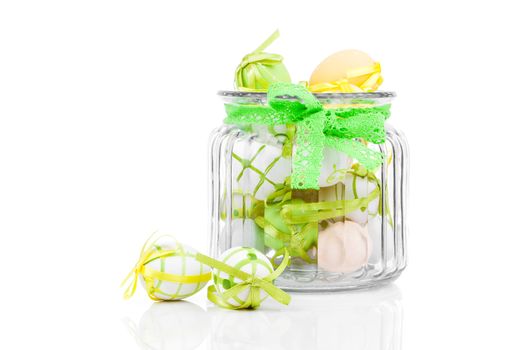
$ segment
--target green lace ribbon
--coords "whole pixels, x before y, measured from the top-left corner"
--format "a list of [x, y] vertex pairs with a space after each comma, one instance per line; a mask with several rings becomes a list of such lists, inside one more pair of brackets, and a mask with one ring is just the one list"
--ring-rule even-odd
[[[270, 274], [262, 278], [257, 277], [229, 265], [225, 263], [202, 254], [197, 254], [196, 260], [211, 267], [219, 270], [237, 278], [242, 281], [224, 292], [218, 293], [216, 287], [212, 285], [208, 287], [208, 299], [218, 306], [229, 309], [247, 309], [245, 308], [255, 309], [259, 307], [262, 301], [260, 297], [261, 289], [265, 291], [268, 295], [277, 301], [282, 304], [288, 305], [291, 299], [290, 295], [277, 287], [273, 284], [273, 280], [277, 278], [284, 270], [288, 264], [290, 259], [289, 254], [285, 252], [284, 257], [278, 267]], [[232, 305], [227, 301], [233, 298], [246, 289], [249, 289], [249, 294], [245, 301], [241, 304], [237, 306]]]
[[293, 124], [296, 128], [295, 139], [295, 147], [292, 157], [292, 169], [291, 185], [293, 189], [319, 189], [318, 180], [323, 159], [323, 147], [330, 147], [344, 153], [360, 162], [368, 170], [376, 169], [385, 160], [382, 153], [372, 150], [356, 139], [360, 139], [376, 144], [384, 144], [386, 137], [384, 123], [390, 114], [390, 105], [385, 105], [373, 107], [325, 109], [315, 96], [307, 90], [304, 86], [290, 83], [277, 82], [270, 85], [267, 94], [268, 105], [225, 104], [227, 116], [225, 124], [246, 125], [252, 124], [275, 125]]

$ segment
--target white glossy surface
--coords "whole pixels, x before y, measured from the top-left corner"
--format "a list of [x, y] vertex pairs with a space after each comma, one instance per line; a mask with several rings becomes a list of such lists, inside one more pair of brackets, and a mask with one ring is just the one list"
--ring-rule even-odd
[[257, 311], [242, 311], [238, 312], [220, 309], [210, 305], [203, 307], [191, 302], [155, 303], [136, 321], [126, 319], [126, 325], [135, 339], [139, 348], [146, 350], [175, 349], [185, 350], [200, 349], [271, 349], [277, 350], [296, 349], [342, 349], [397, 350], [401, 349], [402, 336], [403, 310], [400, 291], [397, 287], [391, 286], [366, 292], [349, 293], [337, 293], [325, 295], [307, 294], [293, 294], [293, 301], [287, 308], [271, 302], [265, 303], [263, 308]]

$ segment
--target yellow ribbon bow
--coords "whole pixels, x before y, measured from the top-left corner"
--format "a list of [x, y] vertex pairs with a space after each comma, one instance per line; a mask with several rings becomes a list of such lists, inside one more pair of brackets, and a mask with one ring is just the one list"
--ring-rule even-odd
[[[219, 294], [214, 285], [208, 287], [208, 299], [220, 307], [231, 309], [241, 309], [250, 308], [254, 309], [259, 307], [262, 301], [260, 297], [261, 288], [270, 296], [280, 303], [287, 305], [291, 299], [290, 295], [286, 293], [274, 285], [272, 281], [280, 275], [287, 266], [290, 259], [288, 252], [285, 250], [285, 255], [279, 267], [270, 274], [262, 278], [257, 277], [222, 262], [198, 253], [196, 259], [202, 263], [242, 280], [229, 289]], [[248, 297], [241, 305], [235, 306], [227, 302], [232, 298], [248, 288], [250, 288]]]
[[163, 250], [159, 247], [155, 247], [153, 239], [155, 233], [147, 240], [143, 246], [138, 260], [133, 269], [128, 274], [121, 284], [121, 288], [129, 281], [128, 285], [124, 293], [124, 299], [130, 299], [134, 294], [137, 287], [139, 276], [142, 275], [146, 285], [146, 289], [149, 297], [154, 300], [162, 300], [154, 296], [155, 290], [154, 281], [159, 280], [176, 283], [197, 283], [206, 282], [211, 279], [211, 272], [200, 275], [177, 275], [159, 271], [146, 267], [148, 263], [157, 259], [172, 256], [181, 256], [185, 254], [183, 247], [178, 242], [175, 249]]
[[[308, 88], [311, 92], [317, 93], [326, 92], [341, 92], [345, 93], [366, 92], [373, 92], [380, 86], [383, 81], [380, 64], [377, 62], [372, 65], [348, 70], [345, 78], [335, 81], [310, 85]], [[369, 76], [362, 84], [358, 85], [350, 83], [350, 80], [357, 77], [362, 77], [364, 76]]]

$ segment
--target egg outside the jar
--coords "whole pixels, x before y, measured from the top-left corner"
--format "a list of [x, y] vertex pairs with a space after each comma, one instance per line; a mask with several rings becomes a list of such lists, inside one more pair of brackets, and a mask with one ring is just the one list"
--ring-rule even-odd
[[354, 222], [349, 221], [333, 223], [319, 233], [318, 242], [318, 253], [317, 257], [319, 267], [328, 272], [340, 272], [347, 273], [356, 271], [367, 264], [372, 249], [371, 244], [366, 227], [364, 227]]
[[153, 276], [157, 273], [166, 274], [171, 276], [192, 277], [201, 281], [195, 283], [171, 282], [158, 278], [152, 278], [147, 284], [144, 275], [140, 276], [140, 280], [150, 297], [155, 300], [179, 300], [190, 296], [201, 290], [207, 283], [209, 279], [210, 268], [196, 260], [197, 251], [191, 247], [181, 244], [173, 236], [161, 236], [152, 244], [150, 249], [160, 252], [167, 251], [174, 251], [173, 255], [158, 258], [144, 264], [145, 275], [148, 276], [147, 270], [151, 271]]
[[[268, 258], [257, 249], [245, 247], [234, 247], [225, 251], [218, 259], [224, 263], [251, 275], [259, 278], [263, 278], [274, 272], [274, 270]], [[231, 276], [224, 272], [217, 269], [213, 269], [213, 281], [218, 294], [222, 294], [229, 289], [243, 281], [235, 276]], [[248, 287], [235, 296], [226, 301], [231, 307], [238, 307], [246, 302], [251, 292], [252, 287]], [[263, 289], [259, 289], [261, 303], [269, 296]]]

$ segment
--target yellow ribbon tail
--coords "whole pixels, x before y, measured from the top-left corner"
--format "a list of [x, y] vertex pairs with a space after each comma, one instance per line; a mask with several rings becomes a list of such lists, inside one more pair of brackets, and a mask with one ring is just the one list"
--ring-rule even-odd
[[138, 281], [139, 272], [136, 266], [126, 277], [122, 282], [120, 286], [121, 288], [131, 279], [133, 279], [129, 283], [124, 292], [123, 297], [126, 300], [130, 299], [134, 294], [136, 290]]
[[[130, 271], [126, 277], [122, 282], [120, 286], [122, 288], [132, 277], [132, 281], [128, 285], [124, 292], [123, 296], [126, 300], [131, 298], [134, 294], [136, 290], [138, 282], [139, 275], [145, 273], [145, 265], [150, 262], [156, 259], [175, 255], [179, 253], [179, 250], [171, 250], [159, 251], [152, 249], [155, 240], [157, 240], [162, 237], [157, 234], [155, 231], [146, 241], [142, 247], [140, 253], [139, 258], [134, 268]], [[154, 274], [148, 271], [149, 275], [154, 275]], [[207, 279], [211, 278], [211, 274]]]

